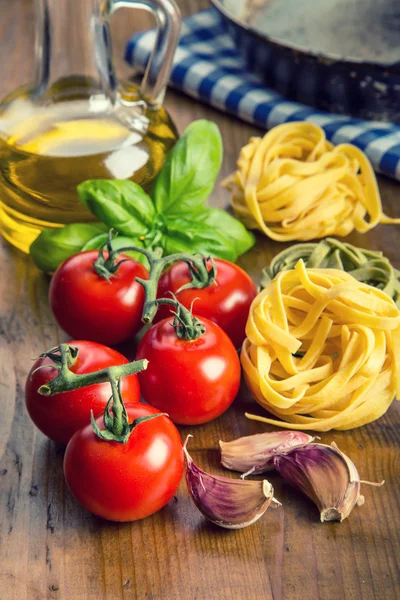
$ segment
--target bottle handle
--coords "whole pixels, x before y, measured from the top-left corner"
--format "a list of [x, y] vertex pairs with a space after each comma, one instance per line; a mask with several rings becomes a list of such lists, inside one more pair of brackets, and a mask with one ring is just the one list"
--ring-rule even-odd
[[[140, 93], [142, 98], [150, 108], [159, 108], [163, 101], [175, 51], [179, 39], [181, 20], [181, 14], [175, 0], [113, 0], [112, 12], [121, 7], [138, 7], [152, 12], [155, 16], [157, 28], [154, 46], [147, 64], [140, 88]], [[129, 102], [125, 100], [124, 105], [129, 106]], [[132, 105], [137, 105], [137, 102], [132, 102]], [[129, 88], [127, 91], [129, 96]]]

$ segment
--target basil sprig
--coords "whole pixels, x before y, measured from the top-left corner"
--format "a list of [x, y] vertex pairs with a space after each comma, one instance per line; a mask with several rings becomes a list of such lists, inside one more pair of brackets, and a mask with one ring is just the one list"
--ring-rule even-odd
[[100, 223], [76, 223], [57, 229], [44, 229], [29, 250], [35, 263], [40, 269], [49, 272], [54, 271], [60, 263], [70, 256], [80, 251], [99, 248], [104, 244], [108, 228], [112, 228], [121, 235], [113, 240], [114, 247], [122, 247], [130, 244], [147, 248], [161, 247], [165, 255], [180, 252], [200, 253], [235, 262], [239, 256], [251, 248], [255, 241], [254, 235], [226, 211], [205, 206], [219, 172], [223, 153], [221, 136], [218, 128], [214, 123], [204, 120], [198, 120], [189, 125], [181, 137], [170, 152], [164, 165], [156, 179], [151, 197], [137, 184], [128, 180], [88, 180], [79, 185], [77, 189], [81, 202], [99, 219]]

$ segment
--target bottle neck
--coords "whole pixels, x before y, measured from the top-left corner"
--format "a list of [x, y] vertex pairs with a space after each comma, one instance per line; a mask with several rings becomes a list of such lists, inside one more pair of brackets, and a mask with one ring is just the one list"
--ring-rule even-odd
[[35, 0], [36, 42], [35, 48], [36, 56], [36, 94], [54, 100], [59, 97], [103, 94], [113, 102], [116, 91], [116, 82], [111, 62], [111, 47], [107, 3], [103, 0]]

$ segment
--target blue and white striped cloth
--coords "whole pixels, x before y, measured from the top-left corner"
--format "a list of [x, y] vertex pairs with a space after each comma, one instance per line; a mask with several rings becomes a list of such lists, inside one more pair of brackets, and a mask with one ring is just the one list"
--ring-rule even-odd
[[[329, 140], [336, 144], [347, 142], [357, 145], [367, 154], [376, 171], [400, 180], [400, 126], [394, 124], [363, 120], [327, 113], [286, 99], [276, 92], [265, 87], [257, 76], [249, 73], [242, 58], [239, 54], [223, 20], [215, 9], [209, 9], [196, 14], [184, 20], [179, 45], [176, 52], [169, 85], [226, 112], [233, 114], [246, 121], [267, 129], [284, 122], [304, 120], [317, 124], [323, 128]], [[128, 44], [125, 57], [128, 62], [140, 70], [144, 70], [153, 47], [154, 31], [148, 31], [134, 36]]]

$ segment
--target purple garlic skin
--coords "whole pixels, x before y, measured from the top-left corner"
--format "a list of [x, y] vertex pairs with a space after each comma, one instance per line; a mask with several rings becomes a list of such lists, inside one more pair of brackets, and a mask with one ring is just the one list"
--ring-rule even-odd
[[354, 464], [333, 442], [331, 446], [315, 443], [310, 444], [304, 447], [292, 449], [288, 454], [275, 457], [275, 465], [284, 480], [308, 496], [317, 506], [320, 512], [321, 522], [335, 520], [342, 521], [349, 516], [356, 504], [360, 505], [364, 504], [364, 498], [360, 493], [361, 482], [358, 472]]
[[237, 529], [246, 527], [257, 521], [265, 512], [273, 500], [279, 504], [273, 497], [274, 490], [272, 486], [267, 480], [255, 481], [236, 479], [212, 475], [204, 471], [197, 466], [187, 451], [185, 442], [184, 450], [187, 463], [186, 480], [189, 491], [195, 504], [200, 512], [209, 520], [215, 524], [228, 529]]
[[221, 462], [224, 467], [243, 473], [260, 474], [275, 468], [274, 461], [276, 457], [285, 454], [296, 447], [302, 447], [313, 442], [315, 438], [305, 433], [298, 431], [286, 431], [267, 432], [243, 437], [229, 442], [219, 441], [221, 453]]

